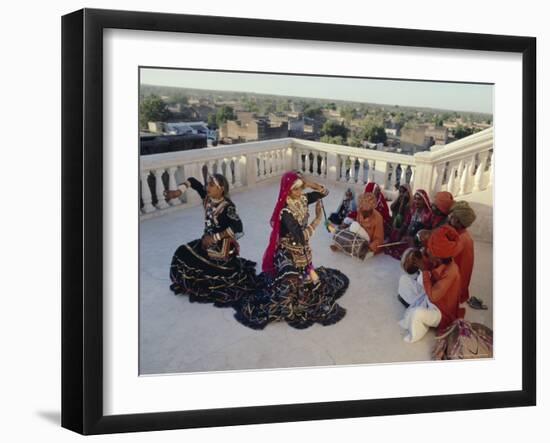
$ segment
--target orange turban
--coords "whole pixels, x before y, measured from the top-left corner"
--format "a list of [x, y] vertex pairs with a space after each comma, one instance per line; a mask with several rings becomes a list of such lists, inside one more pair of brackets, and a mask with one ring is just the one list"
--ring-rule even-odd
[[448, 225], [444, 225], [434, 230], [428, 240], [427, 246], [432, 255], [439, 258], [448, 258], [456, 256], [460, 249], [459, 233], [454, 228]]
[[372, 193], [365, 193], [358, 197], [359, 210], [362, 211], [367, 211], [375, 208], [377, 204], [377, 200], [374, 194]]
[[449, 192], [443, 191], [442, 192], [438, 192], [435, 196], [434, 200], [434, 204], [443, 214], [447, 215], [449, 214], [454, 203], [453, 195]]

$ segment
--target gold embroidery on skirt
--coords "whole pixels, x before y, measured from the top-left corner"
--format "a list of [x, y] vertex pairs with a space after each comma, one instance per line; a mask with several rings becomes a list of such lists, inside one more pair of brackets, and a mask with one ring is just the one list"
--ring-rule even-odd
[[287, 237], [283, 237], [280, 241], [280, 245], [285, 249], [290, 252], [294, 265], [298, 268], [306, 268], [310, 262], [310, 258], [312, 253], [309, 244], [303, 245], [295, 244], [291, 239]]

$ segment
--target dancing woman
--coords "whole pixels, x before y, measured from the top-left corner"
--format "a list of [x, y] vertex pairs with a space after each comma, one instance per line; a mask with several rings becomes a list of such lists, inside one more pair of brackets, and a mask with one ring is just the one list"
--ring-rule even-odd
[[[289, 325], [298, 329], [304, 329], [316, 323], [328, 325], [338, 322], [345, 316], [345, 310], [335, 302], [343, 294], [349, 285], [349, 279], [339, 271], [322, 267], [314, 268], [309, 240], [321, 221], [322, 212], [319, 200], [327, 195], [328, 191], [321, 185], [309, 182], [294, 172], [288, 172], [283, 175], [278, 199], [271, 218], [272, 233], [263, 260], [261, 277], [265, 286], [254, 295], [244, 298], [237, 308], [236, 319], [243, 324], [254, 329], [263, 329], [270, 321], [286, 321]], [[309, 224], [308, 204], [316, 203], [316, 218]], [[302, 193], [305, 187], [311, 188], [314, 192]]]
[[243, 234], [243, 225], [236, 211], [235, 204], [229, 199], [229, 183], [222, 174], [214, 174], [208, 178], [206, 189], [196, 178], [190, 178], [176, 190], [165, 191], [165, 196], [170, 199], [179, 197], [190, 188], [197, 192], [203, 201], [205, 216], [204, 233], [202, 237], [178, 247], [173, 256], [170, 268], [171, 290], [176, 294], [187, 294], [192, 302], [210, 302], [218, 306], [231, 306], [246, 293], [255, 290], [256, 284], [255, 263], [239, 257], [239, 246], [237, 241]]

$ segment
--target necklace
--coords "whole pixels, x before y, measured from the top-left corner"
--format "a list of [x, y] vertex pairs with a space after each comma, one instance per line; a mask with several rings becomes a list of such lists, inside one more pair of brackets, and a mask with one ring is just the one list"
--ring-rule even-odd
[[305, 195], [301, 195], [299, 199], [295, 199], [288, 197], [286, 201], [287, 207], [290, 211], [299, 224], [303, 224], [309, 218], [307, 202], [307, 198]]

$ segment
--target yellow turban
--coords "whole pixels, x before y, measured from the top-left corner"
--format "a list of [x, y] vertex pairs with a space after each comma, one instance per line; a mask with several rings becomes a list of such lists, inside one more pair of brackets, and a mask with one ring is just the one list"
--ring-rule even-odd
[[454, 203], [451, 212], [459, 221], [465, 228], [467, 228], [472, 225], [476, 218], [476, 215], [474, 211], [470, 206], [468, 202], [464, 201], [458, 201]]
[[367, 211], [375, 208], [377, 204], [377, 200], [373, 193], [364, 193], [358, 198], [359, 208], [360, 211]]

